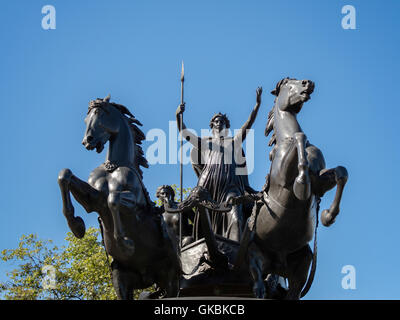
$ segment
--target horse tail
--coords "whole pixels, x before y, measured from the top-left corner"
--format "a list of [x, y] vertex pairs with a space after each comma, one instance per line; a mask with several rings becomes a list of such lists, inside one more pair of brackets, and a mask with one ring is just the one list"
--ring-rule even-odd
[[314, 234], [314, 239], [313, 258], [310, 273], [307, 282], [302, 291], [300, 295], [302, 299], [308, 292], [313, 282], [316, 270], [317, 262], [317, 236], [318, 218], [320, 206], [320, 202], [321, 200], [319, 197], [317, 201], [316, 223]]

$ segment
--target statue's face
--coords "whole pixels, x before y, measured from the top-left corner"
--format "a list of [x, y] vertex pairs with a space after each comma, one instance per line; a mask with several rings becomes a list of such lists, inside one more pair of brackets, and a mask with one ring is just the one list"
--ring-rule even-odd
[[279, 97], [284, 97], [285, 100], [288, 101], [289, 105], [301, 107], [303, 103], [309, 100], [314, 88], [314, 83], [309, 80], [291, 80], [293, 79], [287, 81], [284, 85], [281, 86], [280, 90]]
[[224, 117], [217, 116], [212, 122], [212, 129], [219, 133], [225, 129], [226, 129], [226, 124], [223, 118]]
[[168, 189], [166, 188], [161, 188], [161, 189], [158, 193], [158, 198], [162, 200], [163, 201], [168, 201], [168, 202], [172, 200], [172, 196]]
[[168, 199], [169, 196], [167, 191], [164, 187], [159, 193], [160, 197], [166, 199]]

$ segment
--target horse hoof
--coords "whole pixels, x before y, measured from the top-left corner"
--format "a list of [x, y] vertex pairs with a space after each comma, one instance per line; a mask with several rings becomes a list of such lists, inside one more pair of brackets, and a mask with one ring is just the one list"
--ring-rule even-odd
[[264, 299], [265, 297], [265, 289], [264, 285], [256, 285], [253, 287], [253, 291], [256, 298], [260, 299]]
[[322, 224], [326, 227], [329, 227], [331, 225], [335, 222], [335, 218], [331, 213], [329, 210], [324, 210], [321, 215], [321, 220]]
[[85, 224], [82, 218], [80, 217], [75, 217], [71, 220], [68, 220], [68, 223], [69, 227], [74, 235], [76, 237], [80, 239], [84, 237], [85, 233]]

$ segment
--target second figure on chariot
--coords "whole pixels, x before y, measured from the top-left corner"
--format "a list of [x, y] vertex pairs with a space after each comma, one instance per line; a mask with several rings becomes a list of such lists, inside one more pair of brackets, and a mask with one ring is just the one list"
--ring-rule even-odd
[[[212, 117], [209, 125], [212, 132], [212, 136], [206, 137], [198, 137], [187, 128], [181, 117], [185, 109], [185, 103], [181, 103], [176, 110], [176, 118], [179, 131], [184, 138], [193, 145], [191, 156], [192, 165], [198, 178], [197, 186], [207, 189], [214, 201], [218, 203], [228, 203], [229, 199], [244, 195], [246, 192], [251, 193], [257, 192], [250, 187], [248, 179], [245, 156], [242, 146], [248, 132], [251, 128], [256, 118], [261, 103], [262, 87], [256, 89], [256, 103], [246, 122], [242, 126], [233, 137], [228, 135], [230, 126], [229, 118], [224, 114], [218, 113]], [[228, 212], [210, 212], [211, 227], [214, 233], [235, 241], [240, 241], [242, 231], [246, 220], [251, 210], [247, 210], [242, 204], [232, 205], [232, 209]], [[197, 214], [194, 219], [194, 228], [193, 232], [194, 240], [200, 239], [203, 235], [198, 220], [199, 218]]]

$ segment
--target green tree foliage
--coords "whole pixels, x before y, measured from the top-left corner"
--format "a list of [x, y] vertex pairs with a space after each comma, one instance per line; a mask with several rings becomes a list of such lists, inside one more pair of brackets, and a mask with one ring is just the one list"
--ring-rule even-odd
[[[0, 299], [21, 300], [110, 300], [116, 299], [111, 279], [110, 265], [112, 257], [109, 262], [101, 240], [100, 232], [98, 229], [92, 227], [87, 229], [84, 239], [78, 239], [69, 231], [66, 238], [67, 246], [57, 247], [52, 240], [39, 240], [36, 234], [22, 235], [17, 249], [6, 249], [0, 252], [0, 259], [7, 263], [18, 265], [15, 269], [7, 273], [8, 280], [0, 284]], [[176, 185], [172, 185], [175, 192], [175, 201], [179, 201], [180, 190]], [[183, 189], [183, 197], [187, 197], [191, 190], [191, 188]], [[42, 269], [47, 266], [55, 271], [54, 275], [50, 272]], [[142, 290], [136, 290], [133, 297], [137, 298]], [[152, 292], [156, 289], [152, 287], [144, 290]], [[156, 204], [161, 206], [161, 202], [157, 199]]]
[[[4, 299], [22, 300], [50, 299], [73, 300], [86, 300], [117, 299], [112, 286], [110, 271], [105, 252], [99, 239], [99, 230], [92, 227], [87, 230], [84, 239], [77, 239], [69, 232], [66, 239], [69, 245], [59, 248], [50, 240], [41, 240], [35, 235], [22, 236], [17, 249], [6, 249], [1, 252], [1, 261], [18, 263], [18, 267], [7, 273], [9, 279], [0, 285], [0, 292]], [[55, 275], [43, 272], [43, 266], [54, 266]], [[53, 286], [48, 286], [53, 277], [55, 281]]]

